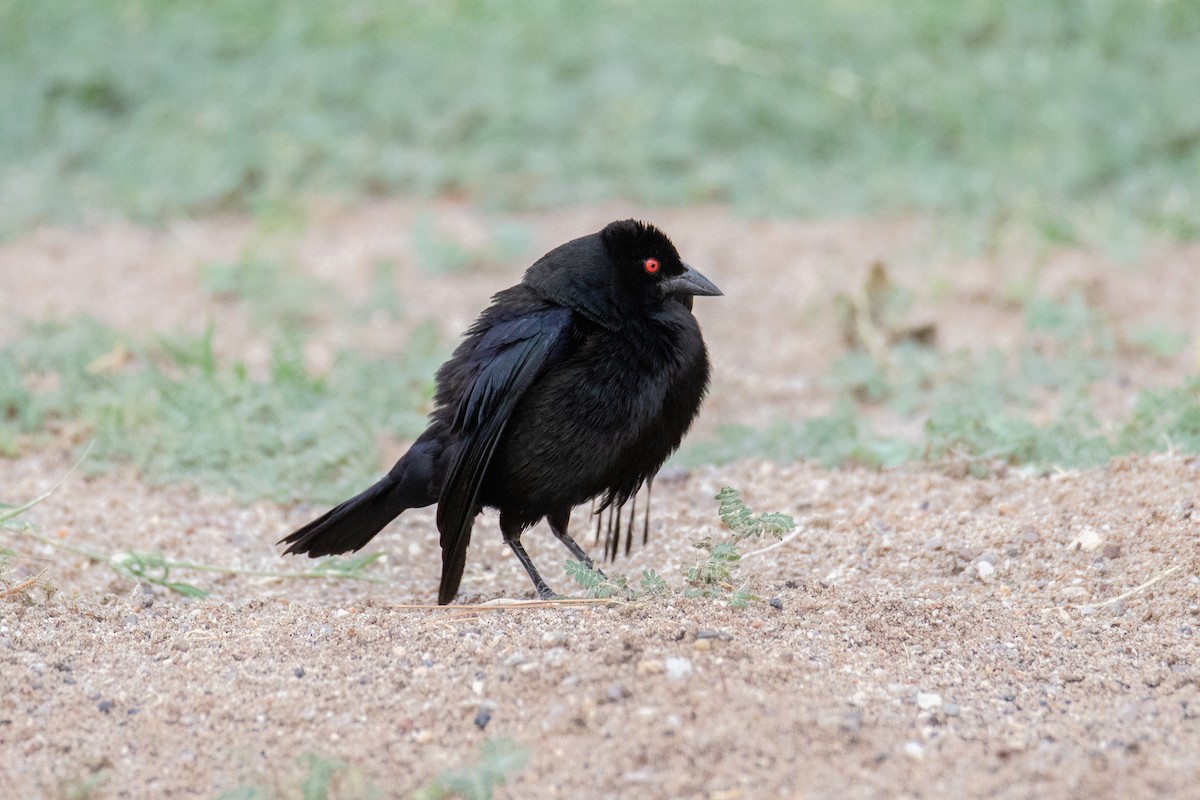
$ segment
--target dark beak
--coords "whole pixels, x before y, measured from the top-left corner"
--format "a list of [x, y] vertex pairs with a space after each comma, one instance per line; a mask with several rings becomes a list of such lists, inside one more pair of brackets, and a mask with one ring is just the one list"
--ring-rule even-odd
[[666, 279], [661, 284], [665, 294], [671, 295], [698, 296], [719, 296], [723, 295], [720, 289], [699, 272], [685, 263], [683, 273]]

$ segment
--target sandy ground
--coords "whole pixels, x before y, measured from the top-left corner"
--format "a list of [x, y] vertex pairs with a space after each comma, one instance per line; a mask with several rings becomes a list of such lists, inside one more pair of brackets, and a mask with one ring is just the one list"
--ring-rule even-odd
[[[652, 567], [676, 586], [697, 553], [689, 543], [717, 529], [715, 493], [723, 484], [741, 488], [752, 507], [795, 515], [802, 533], [782, 547], [744, 559], [740, 576], [765, 600], [738, 611], [722, 601], [676, 597], [615, 606], [413, 609], [433, 599], [439, 560], [432, 514], [411, 511], [370, 546], [385, 555], [371, 570], [383, 583], [307, 581], [188, 572], [176, 575], [213, 591], [198, 601], [122, 578], [107, 566], [13, 534], [0, 534], [0, 545], [19, 552], [3, 577], [9, 587], [46, 570], [33, 587], [0, 600], [0, 797], [209, 797], [259, 786], [269, 796], [301, 797], [299, 757], [308, 753], [349, 763], [330, 796], [404, 796], [445, 769], [472, 761], [485, 738], [506, 737], [528, 750], [529, 762], [497, 796], [517, 798], [1200, 797], [1200, 521], [1200, 458], [1166, 454], [1117, 460], [1102, 469], [1040, 473], [1014, 469], [980, 480], [951, 467], [914, 466], [881, 472], [751, 463], [673, 473], [656, 485], [652, 541], [614, 568], [630, 576]], [[860, 284], [870, 261], [883, 257], [896, 279], [918, 291], [917, 315], [933, 320], [945, 347], [1005, 345], [1021, 332], [1020, 312], [997, 300], [1006, 283], [1035, 271], [1048, 294], [1076, 285], [1124, 325], [1155, 321], [1193, 332], [1200, 315], [1197, 248], [1152, 247], [1137, 265], [1121, 267], [1075, 251], [966, 258], [921, 221], [804, 224], [742, 221], [717, 208], [645, 213], [670, 231], [687, 257], [726, 290], [726, 298], [697, 306], [715, 361], [714, 391], [697, 428], [822, 412], [827, 398], [814, 383], [841, 350], [828, 298]], [[199, 292], [196, 265], [273, 247], [353, 298], [363, 296], [376, 260], [394, 259], [398, 285], [451, 336], [521, 268], [498, 266], [470, 276], [428, 277], [416, 266], [408, 234], [421, 210], [408, 203], [313, 210], [297, 232], [266, 235], [245, 219], [182, 221], [157, 229], [44, 230], [0, 247], [0, 339], [16, 332], [18, 319], [90, 312], [133, 331], [217, 323], [223, 351], [253, 359], [257, 344], [242, 309]], [[308, 562], [279, 559], [273, 542], [315, 509], [238, 504], [183, 487], [148, 488], [134, 473], [87, 478], [76, 474], [26, 518], [55, 541], [115, 553], [131, 549], [249, 570], [297, 569]], [[477, 522], [460, 605], [530, 596], [530, 585], [486, 517]], [[0, 463], [0, 500], [18, 503], [46, 491], [72, 464], [68, 450], [54, 447]], [[1100, 399], [1119, 408], [1143, 385], [1177, 382], [1196, 362], [1194, 345], [1175, 360], [1124, 356]], [[321, 320], [313, 362], [341, 346], [400, 347], [416, 313], [398, 322]], [[612, 207], [517, 219], [535, 232], [537, 251], [637, 209]], [[540, 527], [525, 538], [554, 587], [570, 591], [557, 543]], [[479, 235], [486, 222], [472, 209], [445, 205], [437, 218], [464, 239]]]

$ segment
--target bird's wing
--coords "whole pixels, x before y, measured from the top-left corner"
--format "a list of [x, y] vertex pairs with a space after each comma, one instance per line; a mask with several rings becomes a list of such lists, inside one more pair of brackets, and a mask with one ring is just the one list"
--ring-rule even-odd
[[550, 355], [563, 339], [570, 324], [571, 312], [566, 309], [552, 309], [496, 324], [480, 339], [471, 358], [481, 365], [463, 394], [455, 413], [453, 429], [461, 443], [449, 466], [439, 499], [437, 518], [443, 554], [443, 567], [438, 602], [447, 603], [456, 595], [463, 571], [472, 523], [479, 510], [478, 496], [484, 476], [514, 408], [544, 367]]

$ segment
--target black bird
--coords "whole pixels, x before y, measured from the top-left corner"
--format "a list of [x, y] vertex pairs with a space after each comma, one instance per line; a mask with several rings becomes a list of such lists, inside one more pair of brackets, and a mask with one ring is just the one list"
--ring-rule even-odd
[[519, 284], [496, 294], [436, 376], [437, 387], [428, 428], [378, 483], [286, 537], [287, 552], [315, 557], [358, 550], [404, 510], [436, 503], [443, 562], [438, 603], [449, 603], [458, 593], [474, 519], [483, 507], [499, 509], [501, 533], [532, 580], [540, 598], [554, 597], [521, 544], [521, 533], [545, 517], [556, 537], [589, 568], [593, 562], [567, 532], [571, 508], [597, 498], [603, 507], [620, 507], [656, 472], [681, 441], [697, 413], [708, 386], [710, 366], [699, 326], [691, 311], [693, 295], [721, 295], [715, 284], [683, 262], [668, 237], [653, 225], [627, 219], [557, 247], [532, 264]]

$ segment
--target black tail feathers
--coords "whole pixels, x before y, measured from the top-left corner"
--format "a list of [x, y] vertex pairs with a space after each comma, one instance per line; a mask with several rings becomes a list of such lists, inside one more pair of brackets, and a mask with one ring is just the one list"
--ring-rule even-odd
[[391, 471], [377, 483], [281, 540], [279, 544], [289, 544], [284, 553], [306, 554], [313, 558], [359, 550], [404, 510], [429, 505], [437, 501], [435, 459], [439, 451], [435, 443], [419, 440], [393, 467]]
[[342, 503], [320, 517], [297, 530], [279, 542], [290, 544], [285, 553], [306, 554], [313, 558], [359, 550], [388, 524], [407, 508], [393, 480], [385, 478], [360, 494]]

